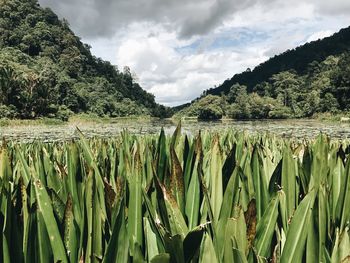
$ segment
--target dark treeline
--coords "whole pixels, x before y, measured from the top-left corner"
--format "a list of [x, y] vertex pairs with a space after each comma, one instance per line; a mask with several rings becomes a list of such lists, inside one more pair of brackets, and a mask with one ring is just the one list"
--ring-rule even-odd
[[83, 44], [80, 40], [70, 29], [67, 21], [61, 20], [48, 8], [42, 9], [36, 0], [0, 0], [0, 117], [15, 118], [34, 118], [46, 116], [66, 119], [70, 114], [84, 112], [93, 113], [99, 116], [107, 116], [111, 117], [137, 115], [148, 115], [163, 117], [169, 113], [167, 108], [156, 103], [153, 95], [146, 92], [134, 80], [129, 68], [125, 68], [122, 72], [108, 62], [96, 57], [91, 54], [89, 45]]

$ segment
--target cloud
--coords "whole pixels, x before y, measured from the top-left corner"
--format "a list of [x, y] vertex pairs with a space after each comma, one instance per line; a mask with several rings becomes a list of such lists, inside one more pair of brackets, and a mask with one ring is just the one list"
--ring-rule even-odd
[[315, 40], [323, 39], [323, 38], [331, 36], [334, 32], [333, 32], [330, 30], [321, 30], [323, 31], [319, 31], [315, 33], [314, 33], [307, 38], [306, 42], [317, 41]]
[[311, 2], [314, 4], [316, 11], [322, 14], [329, 15], [349, 15], [350, 13], [350, 1], [346, 0], [331, 0], [333, 1], [325, 0], [312, 0]]
[[131, 23], [138, 22], [151, 22], [156, 24], [160, 23], [172, 30], [178, 32], [179, 37], [188, 38], [197, 35], [205, 34], [221, 24], [228, 17], [239, 11], [253, 6], [258, 0], [247, 0], [243, 1], [235, 0], [197, 0], [193, 1], [181, 0], [59, 0], [40, 0], [41, 5], [50, 7], [62, 17], [66, 17], [75, 30], [81, 35], [86, 38], [109, 36]]
[[204, 34], [208, 32], [214, 28], [222, 24], [222, 23], [229, 15], [231, 16], [237, 12], [253, 6], [258, 1], [254, 0], [241, 1], [225, 0], [217, 0], [212, 2], [209, 6], [206, 6], [202, 12], [198, 12], [198, 10], [193, 10], [193, 14], [188, 17], [184, 18], [181, 26], [180, 35], [182, 37], [190, 37], [194, 35], [200, 35]]
[[173, 36], [165, 32], [158, 32], [157, 37], [152, 37], [144, 38], [140, 35], [130, 33], [120, 45], [116, 53], [116, 63], [119, 65], [128, 65], [135, 71], [142, 86], [147, 90], [155, 95], [158, 102], [167, 105], [173, 106], [185, 103], [197, 97], [205, 90], [215, 85], [232, 76], [233, 72], [239, 72], [247, 68], [258, 64], [267, 58], [261, 51], [254, 47], [235, 52], [229, 49], [212, 49], [211, 51], [197, 52], [193, 50], [189, 53], [180, 49], [174, 48], [182, 45], [186, 46], [188, 43], [182, 40], [174, 40]]
[[[261, 10], [267, 11], [292, 9], [290, 11], [284, 12], [284, 16], [301, 16], [297, 13], [293, 13], [294, 6], [311, 6], [313, 10], [321, 14], [334, 15], [348, 15], [350, 11], [350, 1], [346, 0], [299, 0], [286, 2], [281, 0], [194, 0], [190, 1], [184, 0], [58, 0], [38, 0], [42, 5], [50, 7], [62, 17], [66, 17], [75, 30], [84, 38], [103, 37], [109, 37], [123, 27], [135, 22], [151, 22], [157, 24], [162, 24], [173, 31], [177, 31], [179, 37], [188, 38], [197, 35], [203, 35], [220, 26], [228, 20], [236, 16], [241, 17], [241, 13], [247, 11], [251, 13], [251, 10], [257, 7]], [[250, 16], [243, 19], [247, 21], [259, 19], [261, 16], [256, 17]], [[283, 9], [281, 6], [288, 7]]]
[[248, 67], [253, 68], [270, 57], [307, 42], [328, 36], [342, 28], [350, 25], [350, 0], [298, 0], [294, 1], [272, 0], [108, 0], [38, 0], [42, 5], [51, 7], [59, 16], [67, 19], [75, 32], [91, 45], [94, 54], [121, 67], [127, 65], [135, 72], [142, 87], [155, 95], [157, 102], [172, 106], [191, 101], [207, 89], [219, 85], [226, 79], [244, 70]]

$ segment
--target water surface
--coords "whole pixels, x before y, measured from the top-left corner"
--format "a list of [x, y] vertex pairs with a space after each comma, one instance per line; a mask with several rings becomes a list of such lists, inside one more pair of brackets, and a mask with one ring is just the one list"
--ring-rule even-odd
[[[175, 130], [177, 123], [170, 120], [154, 120], [146, 121], [130, 120], [126, 121], [124, 120], [119, 122], [94, 124], [92, 123], [70, 124], [48, 126], [44, 125], [8, 127], [0, 127], [0, 137], [9, 140], [28, 142], [35, 140], [52, 141], [68, 140], [77, 137], [76, 126], [88, 137], [114, 137], [119, 135], [121, 131], [125, 129], [134, 134], [158, 134], [163, 126], [166, 133], [169, 134]], [[334, 123], [311, 120], [283, 120], [233, 121], [228, 121], [205, 122], [189, 121], [182, 122], [183, 127], [182, 131], [190, 135], [197, 134], [199, 130], [204, 130], [216, 132], [231, 130], [236, 130], [240, 131], [245, 130], [251, 133], [263, 133], [267, 132], [286, 137], [307, 138], [313, 138], [320, 133], [324, 133], [334, 138], [339, 138], [343, 139], [350, 138], [350, 123]]]

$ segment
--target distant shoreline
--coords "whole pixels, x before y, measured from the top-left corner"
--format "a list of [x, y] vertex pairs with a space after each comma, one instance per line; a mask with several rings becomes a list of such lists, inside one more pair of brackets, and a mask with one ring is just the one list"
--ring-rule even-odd
[[198, 120], [198, 118], [194, 116], [188, 116], [168, 118], [162, 119], [154, 117], [148, 116], [141, 116], [109, 117], [100, 117], [95, 115], [83, 114], [74, 115], [70, 117], [68, 121], [64, 121], [59, 119], [54, 118], [50, 118], [24, 119], [0, 119], [0, 127], [32, 126], [46, 126], [69, 125], [73, 125], [77, 126], [87, 124], [105, 124], [112, 123], [127, 122], [148, 123], [154, 121], [167, 121], [177, 123], [181, 120], [187, 122], [223, 122], [238, 121], [236, 122], [245, 121], [291, 121], [295, 120], [302, 121], [312, 120], [333, 123], [338, 122], [340, 123], [342, 119], [346, 118], [350, 115], [348, 113], [336, 114], [329, 114], [321, 114], [308, 118], [299, 118], [277, 119], [234, 119], [226, 117], [216, 120]]

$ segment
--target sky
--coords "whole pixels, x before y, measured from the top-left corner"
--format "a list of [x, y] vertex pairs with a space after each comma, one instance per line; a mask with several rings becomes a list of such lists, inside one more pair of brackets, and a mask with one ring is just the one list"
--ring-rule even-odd
[[253, 68], [270, 57], [308, 42], [329, 36], [343, 28], [350, 26], [350, 0], [296, 0], [292, 1], [278, 0], [38, 0], [42, 6], [49, 7], [61, 17], [66, 19], [75, 33], [86, 43], [92, 47], [91, 51], [95, 55], [109, 61], [121, 70], [128, 65], [142, 87], [155, 96], [157, 102], [169, 106], [174, 106], [189, 102], [197, 97], [205, 90], [219, 85], [225, 80], [249, 68]]

